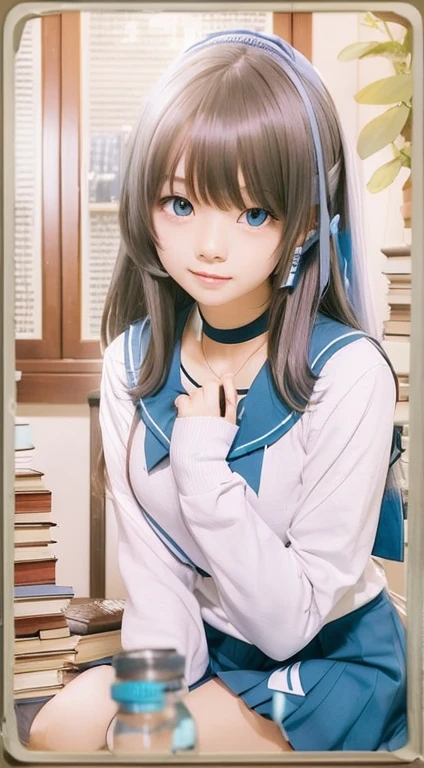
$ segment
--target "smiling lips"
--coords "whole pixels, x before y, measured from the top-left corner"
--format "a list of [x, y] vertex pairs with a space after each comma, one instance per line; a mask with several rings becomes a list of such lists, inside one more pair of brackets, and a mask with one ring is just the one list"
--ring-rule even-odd
[[210, 283], [222, 283], [227, 281], [231, 279], [230, 277], [225, 277], [210, 273], [196, 272], [191, 272], [197, 277], [203, 281]]

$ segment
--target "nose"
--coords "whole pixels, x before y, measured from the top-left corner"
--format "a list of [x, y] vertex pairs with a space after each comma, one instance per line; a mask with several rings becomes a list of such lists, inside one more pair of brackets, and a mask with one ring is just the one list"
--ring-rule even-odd
[[228, 230], [225, 213], [217, 210], [210, 210], [198, 217], [197, 225], [196, 252], [197, 258], [202, 261], [208, 262], [219, 261], [225, 261], [228, 256]]

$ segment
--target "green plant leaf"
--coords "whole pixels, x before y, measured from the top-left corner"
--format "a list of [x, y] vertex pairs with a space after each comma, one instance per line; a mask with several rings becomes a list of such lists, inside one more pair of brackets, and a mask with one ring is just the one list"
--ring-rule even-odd
[[373, 45], [373, 47], [363, 53], [360, 57], [361, 58], [372, 56], [382, 56], [387, 58], [397, 60], [399, 59], [404, 60], [407, 54], [401, 42], [394, 40], [392, 41], [380, 42]]
[[411, 142], [405, 142], [401, 149], [401, 153], [405, 155], [410, 158], [411, 158], [411, 151], [412, 149]]
[[410, 169], [411, 167], [411, 148], [410, 146], [406, 148], [406, 151], [404, 151], [404, 148], [401, 149], [399, 158], [402, 164], [402, 166]]
[[377, 19], [376, 15], [371, 12], [366, 12], [363, 19], [362, 25], [374, 28], [379, 30], [379, 23]]
[[391, 108], [375, 118], [363, 127], [359, 135], [357, 145], [357, 150], [361, 159], [365, 159], [386, 146], [397, 138], [401, 132], [409, 116], [410, 109], [404, 105], [400, 105]]
[[351, 61], [357, 58], [360, 58], [369, 51], [375, 47], [381, 44], [377, 41], [371, 41], [369, 42], [358, 42], [350, 44], [341, 50], [338, 55], [337, 59], [342, 62], [346, 62]]
[[413, 52], [412, 51], [412, 27], [409, 27], [406, 32], [403, 42], [404, 49], [409, 53]]
[[392, 104], [398, 102], [408, 103], [412, 97], [413, 85], [412, 74], [401, 74], [383, 78], [369, 84], [360, 90], [354, 97], [357, 102], [363, 104], [372, 104], [379, 105]]
[[397, 176], [402, 166], [402, 161], [398, 158], [394, 158], [376, 170], [369, 181], [366, 186], [369, 192], [373, 193], [377, 193], [381, 191], [391, 184]]
[[408, 105], [410, 108], [409, 115], [401, 134], [405, 142], [410, 144], [411, 142], [412, 119], [412, 99], [410, 105]]

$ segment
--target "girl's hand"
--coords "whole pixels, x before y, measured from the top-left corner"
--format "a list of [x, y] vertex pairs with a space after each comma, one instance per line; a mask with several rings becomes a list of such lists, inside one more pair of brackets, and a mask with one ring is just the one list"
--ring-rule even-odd
[[225, 401], [225, 412], [222, 417], [235, 425], [236, 420], [237, 394], [232, 374], [227, 374], [221, 378], [221, 382], [214, 380], [207, 381], [203, 386], [198, 388], [190, 395], [179, 395], [174, 402], [177, 409], [177, 417], [204, 416], [221, 416], [220, 401], [220, 388], [222, 385]]

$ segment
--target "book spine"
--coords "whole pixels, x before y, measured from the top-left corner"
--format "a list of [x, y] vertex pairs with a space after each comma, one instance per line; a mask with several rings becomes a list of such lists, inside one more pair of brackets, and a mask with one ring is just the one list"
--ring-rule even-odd
[[56, 560], [54, 559], [48, 561], [44, 561], [18, 562], [14, 564], [14, 582], [16, 586], [45, 584], [54, 584], [56, 579]]

